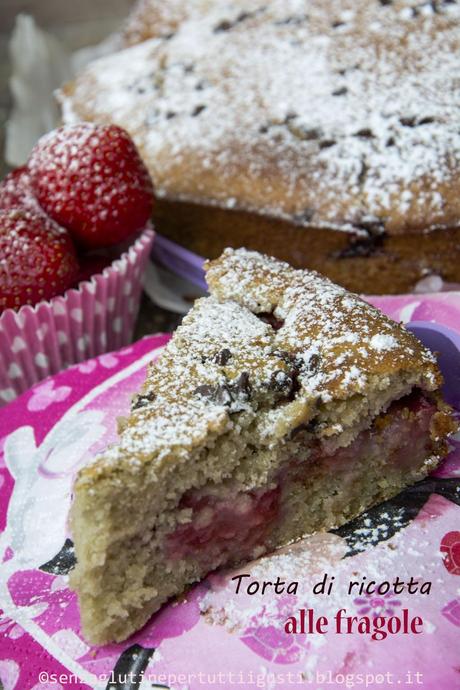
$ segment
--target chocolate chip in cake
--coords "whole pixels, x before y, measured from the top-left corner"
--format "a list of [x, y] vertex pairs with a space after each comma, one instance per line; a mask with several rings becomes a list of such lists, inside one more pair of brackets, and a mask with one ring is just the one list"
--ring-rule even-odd
[[332, 94], [334, 96], [341, 96], [347, 94], [348, 90], [348, 88], [344, 86], [333, 91]]
[[231, 358], [232, 357], [232, 353], [231, 352], [228, 348], [224, 348], [219, 352], [215, 355], [214, 360], [216, 364], [223, 366], [225, 366]]
[[145, 407], [155, 400], [156, 395], [152, 390], [150, 392], [143, 394], [136, 395], [132, 400], [131, 406], [131, 410], [134, 411], [141, 408]]
[[233, 23], [228, 20], [222, 20], [220, 23], [215, 26], [213, 30], [215, 34], [216, 33], [223, 32], [227, 31], [231, 29], [233, 25]]
[[322, 149], [329, 148], [333, 146], [337, 143], [335, 140], [331, 139], [323, 139], [318, 144], [320, 149]]
[[400, 118], [400, 122], [403, 126], [410, 127], [415, 127], [428, 124], [432, 124], [436, 121], [434, 117], [430, 116], [426, 116], [422, 118], [418, 119], [412, 116], [413, 117], [404, 117]]
[[306, 14], [302, 14], [300, 15], [291, 15], [279, 20], [273, 22], [274, 26], [295, 25], [299, 25], [304, 23], [309, 20], [309, 16]]
[[238, 412], [245, 409], [251, 397], [252, 391], [248, 372], [242, 372], [239, 377], [235, 380], [213, 386], [208, 384], [204, 384], [197, 387], [194, 392], [199, 395], [217, 404], [230, 408], [230, 412]]
[[383, 245], [384, 241], [384, 234], [380, 235], [370, 235], [367, 237], [354, 236], [351, 240], [348, 246], [338, 252], [335, 252], [332, 256], [337, 259], [354, 258], [362, 258], [369, 257], [379, 252]]
[[301, 387], [299, 379], [300, 369], [296, 368], [293, 368], [290, 373], [288, 378], [289, 386], [286, 391], [285, 395], [287, 402], [292, 402], [295, 398]]
[[284, 325], [284, 321], [276, 317], [273, 312], [261, 312], [255, 315], [261, 320], [268, 324], [276, 331], [280, 329]]
[[268, 388], [277, 393], [282, 394], [277, 396], [277, 403], [293, 402], [301, 386], [299, 375], [304, 373], [310, 369], [310, 362], [306, 367], [304, 359], [293, 353], [282, 350], [277, 350], [272, 353], [288, 365], [286, 369], [275, 370], [268, 383]]
[[379, 1], [382, 6], [388, 6], [392, 4], [393, 4], [393, 0], [379, 0]]
[[166, 114], [166, 119], [168, 119], [168, 120], [173, 118], [176, 117], [177, 113], [173, 111], [168, 111]]
[[406, 117], [401, 117], [399, 121], [403, 126], [408, 127], [414, 127], [416, 124], [416, 117], [412, 116], [408, 116]]
[[290, 438], [293, 439], [299, 434], [303, 432], [306, 433], [313, 433], [317, 426], [317, 420], [312, 420], [308, 422], [300, 424], [293, 429], [290, 434]]
[[191, 114], [193, 118], [199, 115], [205, 110], [207, 106], [202, 104], [200, 104], [195, 107]]
[[288, 363], [290, 363], [291, 360], [293, 355], [289, 352], [284, 350], [273, 350], [273, 355], [278, 358], [279, 358]]
[[385, 230], [385, 223], [383, 219], [373, 218], [369, 220], [365, 219], [353, 225], [362, 233], [359, 235], [352, 236], [351, 240], [348, 246], [332, 255], [333, 258], [343, 259], [344, 258], [353, 258], [368, 257], [375, 254], [380, 251], [383, 246], [386, 235]]
[[280, 398], [278, 398], [278, 402], [285, 401], [291, 402], [295, 397], [296, 392], [301, 389], [298, 379], [298, 371], [296, 369], [290, 372], [286, 372], [281, 370], [273, 372], [268, 385], [269, 389], [282, 394]]
[[392, 136], [388, 138], [386, 142], [386, 146], [389, 147], [394, 146], [396, 142], [394, 137]]
[[287, 385], [290, 381], [290, 377], [286, 373], [285, 371], [279, 370], [272, 373], [270, 380], [269, 387], [274, 390], [281, 391], [285, 390]]
[[213, 401], [220, 405], [229, 407], [232, 405], [233, 399], [232, 393], [229, 385], [225, 384], [220, 384], [215, 388], [214, 393], [212, 397]]
[[236, 23], [240, 23], [245, 20], [254, 16], [255, 16], [256, 12], [248, 12], [244, 11], [246, 12], [241, 12], [238, 16], [236, 20]]
[[307, 365], [309, 374], [311, 376], [317, 373], [319, 369], [321, 359], [320, 355], [315, 353], [315, 354], [311, 355]]
[[249, 397], [251, 393], [251, 386], [249, 378], [249, 372], [242, 372], [238, 378], [235, 383], [235, 388], [237, 392]]
[[334, 21], [331, 25], [331, 26], [333, 29], [338, 28], [345, 25], [345, 22], [343, 21], [337, 20], [339, 21]]
[[256, 16], [260, 13], [265, 11], [267, 7], [263, 6], [251, 12], [245, 11], [241, 12], [234, 21], [226, 20], [222, 21], [214, 27], [213, 32], [216, 33], [228, 31], [234, 28], [241, 23], [248, 19], [252, 18]]
[[203, 384], [195, 388], [194, 393], [202, 396], [208, 398], [212, 398], [214, 394], [215, 390], [215, 387], [208, 384]]
[[355, 136], [363, 138], [366, 138], [371, 139], [369, 138], [374, 138], [374, 134], [371, 129], [367, 128], [363, 128], [354, 133], [354, 137]]

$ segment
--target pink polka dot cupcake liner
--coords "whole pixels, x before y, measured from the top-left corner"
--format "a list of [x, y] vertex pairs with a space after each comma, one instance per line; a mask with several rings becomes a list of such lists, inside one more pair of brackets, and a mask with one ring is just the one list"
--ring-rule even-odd
[[142, 289], [142, 280], [154, 239], [154, 231], [148, 226], [127, 250], [100, 273], [79, 284], [78, 288], [68, 290], [61, 296], [41, 302], [33, 307], [26, 305], [17, 310], [7, 309], [0, 315], [0, 405], [7, 403], [37, 382], [71, 365], [112, 350], [118, 349], [131, 342]]

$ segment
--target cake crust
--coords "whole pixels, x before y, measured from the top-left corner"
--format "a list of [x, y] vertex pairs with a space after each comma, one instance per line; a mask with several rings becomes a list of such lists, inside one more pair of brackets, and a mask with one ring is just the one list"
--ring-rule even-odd
[[416, 291], [424, 284], [419, 281], [431, 281], [430, 275], [442, 277], [444, 288], [457, 288], [460, 281], [460, 227], [394, 235], [374, 231], [371, 223], [367, 231], [355, 234], [329, 228], [303, 227], [283, 219], [265, 216], [254, 212], [227, 209], [188, 202], [158, 199], [155, 208], [155, 228], [163, 235], [198, 255], [213, 259], [218, 257], [227, 246], [235, 247], [246, 246], [254, 250], [267, 253], [289, 263], [297, 268], [307, 267], [318, 271], [352, 292], [364, 294], [397, 294]]

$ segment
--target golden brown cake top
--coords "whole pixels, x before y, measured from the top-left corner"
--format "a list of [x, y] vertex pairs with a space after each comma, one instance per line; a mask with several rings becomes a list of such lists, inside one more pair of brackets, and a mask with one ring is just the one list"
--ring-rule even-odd
[[217, 437], [251, 423], [251, 439], [256, 444], [268, 447], [291, 436], [316, 419], [315, 434], [331, 437], [359, 423], [363, 417], [377, 413], [395, 398], [404, 395], [414, 386], [430, 391], [440, 386], [440, 376], [433, 356], [413, 335], [362, 300], [313, 272], [293, 269], [289, 265], [254, 252], [228, 249], [207, 267], [211, 296], [197, 301], [157, 361], [151, 365], [143, 390], [134, 399], [130, 417], [126, 420], [118, 443], [100, 456], [95, 463], [81, 473], [81, 481], [91, 480], [121, 463], [134, 471], [146, 461], [154, 460], [158, 469], [185, 459], [193, 451], [213, 444]]
[[[216, 5], [216, 0], [169, 0], [165, 2], [161, 0], [138, 0], [125, 23], [122, 34], [122, 40], [125, 46], [134, 45], [150, 38], [170, 38], [184, 20], [188, 18], [203, 16]], [[248, 4], [246, 0], [237, 0], [227, 4], [227, 7], [238, 7], [244, 10]]]
[[414, 2], [410, 0], [269, 0], [161, 3], [153, 0], [143, 3], [135, 19], [140, 28], [145, 17], [144, 37], [155, 28], [157, 37], [92, 63], [61, 92], [65, 120], [86, 119], [120, 124], [131, 133], [149, 167], [160, 194], [290, 218], [299, 223], [351, 230], [395, 233], [458, 225], [460, 214], [460, 109], [457, 84], [460, 67], [460, 5], [448, 1]]

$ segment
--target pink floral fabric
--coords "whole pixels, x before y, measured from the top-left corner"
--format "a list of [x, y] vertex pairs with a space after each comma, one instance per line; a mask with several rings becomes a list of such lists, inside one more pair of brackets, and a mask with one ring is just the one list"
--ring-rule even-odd
[[443, 540], [442, 538], [440, 549], [443, 554], [443, 560], [445, 567], [448, 571], [450, 573], [454, 575], [460, 575], [460, 531], [451, 531], [444, 535]]
[[[244, 679], [240, 687], [251, 687], [250, 674], [276, 674], [288, 670], [299, 680], [265, 687], [306, 689], [300, 674], [325, 673], [361, 673], [370, 668], [375, 672], [402, 674], [411, 669], [423, 674], [425, 690], [459, 687], [458, 633], [460, 618], [458, 558], [460, 508], [450, 497], [451, 485], [460, 475], [460, 454], [456, 447], [437, 476], [444, 493], [427, 494], [412, 519], [393, 535], [359, 552], [352, 552], [346, 539], [335, 534], [322, 535], [296, 544], [290, 575], [298, 578], [302, 592], [287, 596], [243, 597], [236, 595], [228, 573], [208, 578], [179, 601], [162, 608], [143, 629], [124, 643], [93, 648], [82, 636], [76, 595], [69, 589], [67, 574], [73, 558], [67, 519], [73, 477], [77, 469], [115, 438], [117, 417], [127, 412], [132, 393], [142, 382], [148, 361], [159, 354], [170, 336], [160, 335], [141, 340], [133, 346], [84, 362], [45, 380], [0, 410], [0, 680], [5, 690], [107, 690], [113, 669], [136, 668], [158, 679], [125, 687], [134, 690], [156, 687], [187, 688], [234, 688], [229, 671]], [[282, 622], [306, 602], [308, 606], [332, 618], [337, 608], [345, 607], [350, 615], [396, 615], [405, 607], [426, 621], [423, 636], [394, 636], [378, 643], [355, 635], [287, 636]], [[460, 331], [460, 294], [444, 293], [432, 296], [410, 296], [371, 299], [396, 320], [432, 320]], [[434, 582], [430, 595], [345, 596], [340, 588], [358, 573], [380, 581], [413, 576]], [[325, 571], [336, 575], [335, 589], [330, 596], [312, 596], [311, 589]], [[75, 675], [73, 680], [46, 681], [39, 673]], [[228, 674], [217, 685], [198, 675], [224, 673]], [[269, 573], [278, 567], [276, 559], [267, 559]], [[185, 681], [170, 679], [183, 673]]]

